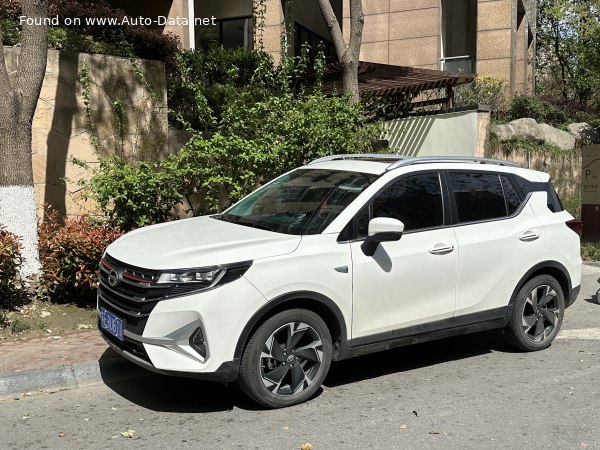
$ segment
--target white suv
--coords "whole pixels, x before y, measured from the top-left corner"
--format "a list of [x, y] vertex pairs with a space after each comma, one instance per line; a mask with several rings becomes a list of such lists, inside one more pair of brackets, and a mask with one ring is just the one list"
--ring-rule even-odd
[[284, 407], [307, 400], [319, 389], [332, 361], [437, 338], [498, 328], [520, 350], [531, 351], [548, 347], [559, 331], [565, 308], [574, 301], [580, 289], [581, 267], [578, 232], [581, 224], [564, 210], [545, 173], [523, 169], [507, 162], [477, 158], [405, 157], [394, 155], [341, 155], [322, 158], [273, 180], [221, 214], [160, 224], [133, 231], [109, 246], [101, 262], [98, 295], [99, 328], [106, 341], [125, 358], [156, 372], [227, 382], [236, 380], [249, 396], [266, 407]]

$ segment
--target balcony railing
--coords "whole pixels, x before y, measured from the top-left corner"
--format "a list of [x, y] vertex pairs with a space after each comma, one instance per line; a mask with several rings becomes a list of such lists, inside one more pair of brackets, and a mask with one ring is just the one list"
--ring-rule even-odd
[[462, 73], [475, 73], [475, 56], [456, 56], [454, 57], [447, 57], [441, 59], [441, 66], [442, 70], [451, 72]]

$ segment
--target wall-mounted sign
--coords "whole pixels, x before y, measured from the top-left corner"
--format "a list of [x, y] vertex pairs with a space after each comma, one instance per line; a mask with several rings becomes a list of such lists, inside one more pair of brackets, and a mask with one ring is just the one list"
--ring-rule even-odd
[[582, 204], [596, 205], [600, 205], [600, 145], [590, 145], [582, 147], [582, 185], [581, 189], [582, 199]]

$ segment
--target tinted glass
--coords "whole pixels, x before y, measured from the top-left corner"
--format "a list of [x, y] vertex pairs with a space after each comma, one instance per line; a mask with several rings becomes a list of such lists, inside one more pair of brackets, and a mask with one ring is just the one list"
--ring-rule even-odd
[[376, 179], [376, 175], [354, 172], [312, 169], [306, 170], [295, 171], [256, 191], [221, 215], [219, 219], [243, 225], [288, 234], [319, 234], [365, 189]]
[[517, 211], [521, 204], [521, 200], [517, 192], [509, 179], [505, 176], [500, 176], [502, 184], [506, 201], [506, 205], [509, 215], [513, 214]]
[[496, 218], [507, 217], [507, 211], [502, 187], [499, 176], [495, 174], [475, 173], [465, 173], [451, 172], [449, 175], [457, 208], [459, 222], [466, 222], [487, 220]]
[[520, 177], [515, 177], [519, 186], [523, 192], [524, 196], [531, 192], [542, 191], [547, 192], [547, 206], [550, 211], [555, 212], [559, 212], [565, 210], [551, 182], [532, 182]]
[[405, 231], [415, 230], [434, 227], [443, 225], [443, 205], [439, 177], [438, 173], [424, 173], [403, 177], [386, 189], [373, 201], [373, 217], [389, 217], [397, 219], [403, 222], [405, 226]]

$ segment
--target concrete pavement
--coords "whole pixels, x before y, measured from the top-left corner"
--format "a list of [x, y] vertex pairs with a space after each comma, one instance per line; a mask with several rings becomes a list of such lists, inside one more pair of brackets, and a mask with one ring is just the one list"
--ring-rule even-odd
[[80, 386], [100, 382], [111, 383], [149, 376], [149, 372], [130, 363], [121, 357], [108, 346], [100, 336], [97, 329], [63, 336], [53, 336], [22, 341], [5, 342], [0, 344], [0, 398], [5, 397], [76, 388]]

